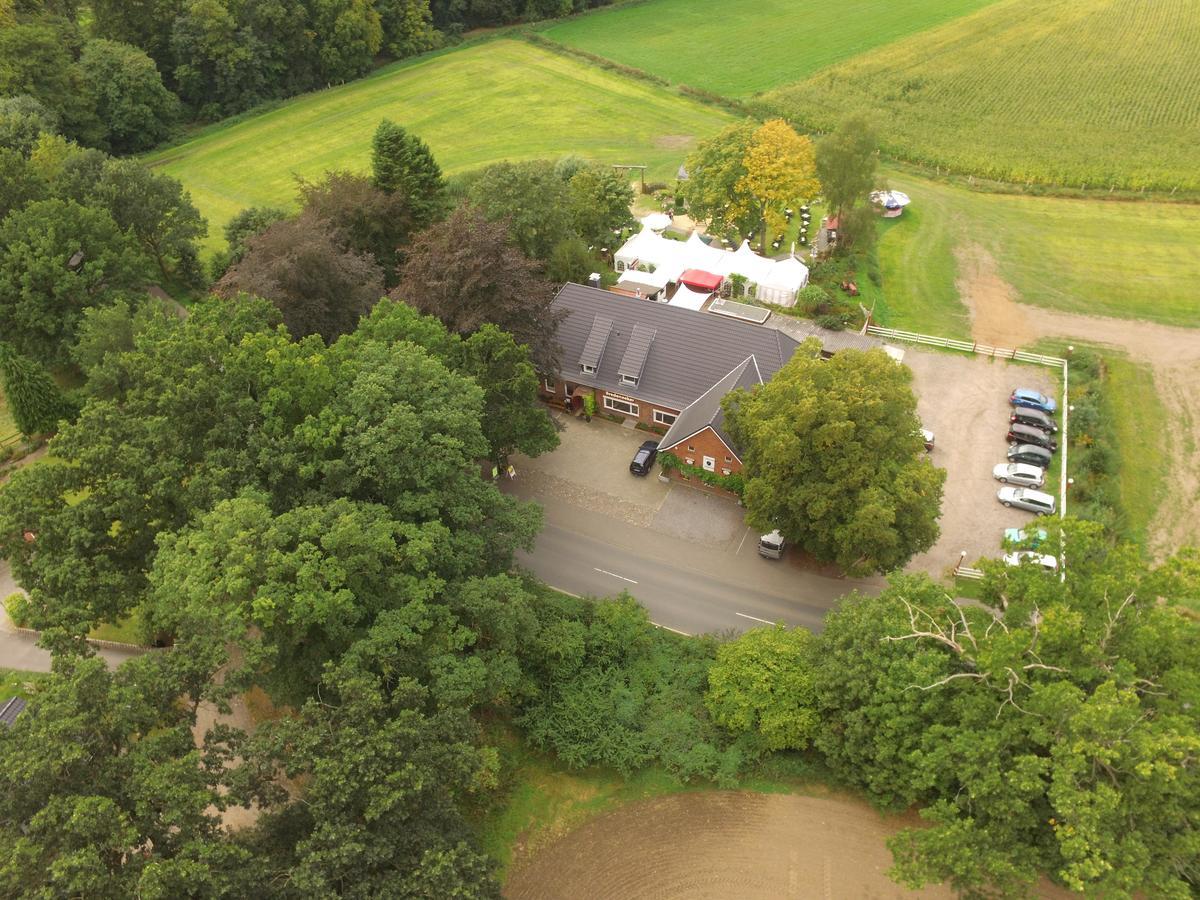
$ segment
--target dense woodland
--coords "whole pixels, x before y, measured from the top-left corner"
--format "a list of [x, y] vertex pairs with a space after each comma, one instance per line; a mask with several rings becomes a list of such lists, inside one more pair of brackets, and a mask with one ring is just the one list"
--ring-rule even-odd
[[466, 30], [559, 16], [606, 4], [597, 0], [94, 0], [89, 5], [73, 0], [0, 0], [0, 130], [34, 122], [43, 130], [54, 130], [85, 146], [121, 153], [143, 151], [166, 139], [175, 125], [191, 121], [211, 121], [248, 110], [265, 102], [361, 77], [382, 62], [407, 58], [456, 40]]
[[[11, 610], [41, 632], [56, 661], [15, 726], [0, 733], [0, 895], [47, 897], [498, 897], [493, 863], [480, 851], [473, 824], [505, 799], [508, 773], [498, 734], [512, 730], [569, 768], [661, 769], [683, 783], [731, 786], [765, 766], [821, 775], [888, 808], [920, 807], [930, 826], [895, 839], [896, 877], [911, 885], [944, 880], [965, 891], [1019, 897], [1042, 872], [1075, 889], [1112, 896], [1190, 897], [1200, 883], [1200, 627], [1175, 602], [1200, 595], [1200, 556], [1190, 550], [1152, 566], [1102, 522], [1047, 521], [1048, 552], [1067, 551], [1068, 578], [988, 563], [979, 605], [960, 608], [928, 578], [895, 575], [880, 597], [847, 597], [817, 634], [778, 626], [731, 638], [678, 636], [653, 627], [633, 597], [592, 603], [551, 592], [512, 564], [540, 530], [540, 510], [502, 494], [485, 474], [511, 454], [550, 451], [558, 435], [536, 398], [538, 373], [555, 367], [552, 285], [595, 269], [594, 246], [629, 223], [630, 187], [609, 170], [575, 158], [496, 165], [448, 183], [421, 138], [386, 120], [375, 134], [370, 174], [335, 172], [297, 186], [299, 212], [247, 209], [226, 230], [227, 251], [202, 264], [196, 247], [207, 227], [179, 183], [118, 156], [164, 134], [176, 117], [216, 116], [369, 68], [381, 50], [400, 56], [459, 27], [569, 11], [570, 4], [302, 2], [95, 2], [83, 27], [73, 3], [1, 3], [0, 146], [0, 375], [21, 431], [50, 436], [54, 463], [26, 466], [0, 490], [0, 552], [29, 596]], [[856, 400], [899, 438], [859, 449], [872, 504], [843, 503], [860, 515], [805, 534], [808, 548], [853, 566], [889, 570], [932, 538], [941, 478], [915, 459], [913, 397], [900, 368], [850, 352], [827, 364], [801, 354], [769, 391], [733, 399], [732, 420], [764, 458], [799, 404], [828, 434], [852, 427]], [[754, 226], [771, 225], [783, 200], [744, 163], [781, 145], [813, 164], [834, 203], [870, 182], [786, 134], [737, 126], [728, 141], [697, 151], [713, 160], [712, 203], [723, 179]], [[94, 626], [135, 614], [161, 650], [109, 671], [83, 638]], [[198, 709], [259, 687], [280, 713], [249, 734], [224, 724], [194, 738]], [[750, 462], [746, 484], [751, 513], [804, 500], [794, 482], [830, 476], [813, 468], [797, 475]], [[253, 805], [258, 822], [231, 835], [219, 827], [221, 810]], [[148, 297], [152, 283], [178, 288], [187, 308]], [[854, 159], [873, 155], [847, 132], [830, 139]], [[885, 550], [868, 559], [842, 546], [847, 533]], [[1072, 417], [1073, 440], [1091, 441], [1096, 415]]]

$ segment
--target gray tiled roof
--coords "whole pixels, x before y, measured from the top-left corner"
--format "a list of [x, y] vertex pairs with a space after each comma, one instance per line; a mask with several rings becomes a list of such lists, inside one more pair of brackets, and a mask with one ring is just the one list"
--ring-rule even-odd
[[[564, 380], [626, 394], [675, 410], [685, 409], [747, 359], [753, 356], [762, 380], [767, 382], [793, 354], [799, 343], [779, 330], [575, 284], [565, 284], [550, 306], [565, 313], [556, 333], [563, 350], [564, 369], [560, 374]], [[620, 384], [618, 369], [637, 325], [656, 330], [637, 388]], [[597, 316], [611, 318], [613, 327], [597, 372], [593, 376], [581, 373], [578, 363]]]
[[756, 358], [752, 356], [743, 361], [682, 412], [660, 442], [660, 449], [666, 450], [684, 441], [710, 425], [728, 446], [734, 450], [733, 443], [724, 429], [724, 412], [720, 402], [728, 393], [739, 388], [748, 390], [763, 382], [756, 363]]
[[13, 697], [8, 700], [0, 703], [0, 726], [6, 727], [10, 727], [25, 708], [26, 704], [24, 699], [17, 697]]
[[630, 377], [639, 381], [657, 330], [639, 323], [635, 325], [618, 369], [618, 375]]
[[809, 320], [782, 315], [773, 315], [767, 324], [785, 333], [800, 342], [809, 337], [816, 337], [821, 341], [824, 352], [831, 354], [847, 349], [868, 350], [884, 346], [884, 342], [876, 338], [865, 336], [853, 331], [836, 331], [824, 328]]
[[592, 325], [579, 356], [579, 365], [594, 368], [600, 363], [612, 329], [613, 322], [609, 318], [598, 315], [593, 318]]

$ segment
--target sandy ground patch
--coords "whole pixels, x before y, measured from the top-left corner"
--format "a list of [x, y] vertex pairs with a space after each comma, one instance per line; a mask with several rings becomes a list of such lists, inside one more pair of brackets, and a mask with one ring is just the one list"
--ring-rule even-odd
[[636, 803], [598, 818], [564, 836], [511, 873], [504, 892], [509, 900], [554, 900], [586, 897], [592, 900], [729, 900], [777, 900], [781, 898], [850, 898], [953, 897], [952, 891], [939, 887], [913, 893], [895, 885], [884, 873], [892, 863], [885, 839], [916, 820], [882, 816], [863, 802], [849, 799], [738, 792], [705, 792], [683, 794]]
[[[1015, 386], [1032, 387], [1057, 398], [1061, 393], [1061, 379], [1055, 370], [982, 357], [923, 351], [906, 346], [904, 361], [913, 372], [920, 419], [936, 436], [935, 449], [930, 456], [931, 463], [947, 471], [940, 521], [941, 535], [933, 548], [913, 558], [907, 569], [925, 571], [938, 578], [957, 563], [964, 549], [968, 566], [981, 556], [998, 557], [1004, 528], [1023, 526], [1034, 514], [1001, 506], [995, 495], [1001, 485], [991, 476], [994, 465], [1006, 461], [1007, 444], [1005, 434], [1010, 413], [1008, 398]], [[1052, 462], [1060, 464], [1057, 454]]]
[[1150, 365], [1157, 392], [1168, 413], [1168, 429], [1165, 439], [1170, 468], [1167, 495], [1150, 527], [1150, 550], [1159, 559], [1182, 546], [1200, 544], [1200, 525], [1194, 511], [1200, 504], [1200, 331], [1132, 320], [1064, 313], [1016, 303], [1014, 290], [1001, 279], [990, 256], [974, 247], [960, 253], [960, 291], [972, 315], [973, 332], [977, 340], [999, 346], [1018, 347], [1037, 337], [1059, 337], [1109, 346], [1127, 353], [1132, 360]]
[[686, 134], [683, 135], [671, 134], [657, 136], [654, 140], [654, 145], [659, 148], [666, 149], [686, 149], [691, 147], [695, 141], [695, 136]]

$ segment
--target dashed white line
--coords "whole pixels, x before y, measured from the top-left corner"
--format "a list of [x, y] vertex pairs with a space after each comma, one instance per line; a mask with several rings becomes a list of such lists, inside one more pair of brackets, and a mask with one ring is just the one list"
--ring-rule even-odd
[[751, 532], [751, 528], [746, 528], [744, 532], [741, 540], [736, 551], [735, 552], [735, 556], [739, 554], [745, 542], [746, 538]]
[[558, 587], [551, 585], [546, 585], [553, 590], [559, 593], [564, 594], [573, 598], [578, 599], [583, 599], [582, 596]]
[[750, 615], [737, 612], [735, 615], [769, 625], [774, 625], [777, 623], [775, 622], [763, 619]]
[[658, 623], [651, 622], [653, 626], [684, 636], [691, 636], [689, 633], [672, 628], [668, 626], [662, 625]]
[[614, 577], [632, 584], [638, 584], [637, 581], [606, 570], [594, 567], [594, 571]]

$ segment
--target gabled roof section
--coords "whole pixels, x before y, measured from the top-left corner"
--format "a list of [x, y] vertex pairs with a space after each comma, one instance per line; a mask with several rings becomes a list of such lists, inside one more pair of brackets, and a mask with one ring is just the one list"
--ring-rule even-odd
[[[575, 284], [566, 284], [553, 301], [550, 311], [561, 314], [556, 334], [564, 362], [563, 378], [571, 382], [617, 392], [633, 393], [637, 399], [670, 410], [684, 410], [743, 361], [754, 356], [763, 381], [768, 381], [793, 354], [799, 343], [776, 329]], [[654, 331], [653, 343], [644, 361], [636, 389], [621, 383], [619, 370], [638, 325]], [[594, 373], [582, 372], [572, 363], [581, 360], [601, 318], [612, 322], [606, 345]]]
[[580, 366], [594, 369], [598, 368], [613, 327], [613, 319], [596, 314], [593, 321], [591, 328], [579, 358]]
[[734, 449], [728, 435], [723, 431], [724, 415], [721, 402], [726, 395], [739, 388], [748, 389], [764, 382], [754, 356], [747, 358], [713, 385], [682, 412], [660, 442], [660, 450], [667, 450], [682, 443], [707, 427], [711, 427], [726, 445]]
[[631, 379], [636, 383], [640, 378], [644, 369], [647, 357], [657, 329], [639, 323], [635, 325], [618, 369], [618, 374], [621, 379]]
[[26, 706], [25, 700], [18, 697], [13, 697], [8, 700], [0, 703], [0, 727], [11, 727], [15, 722], [18, 716], [22, 713]]

